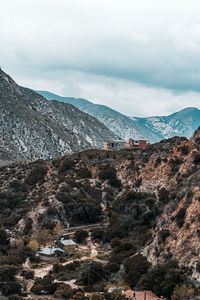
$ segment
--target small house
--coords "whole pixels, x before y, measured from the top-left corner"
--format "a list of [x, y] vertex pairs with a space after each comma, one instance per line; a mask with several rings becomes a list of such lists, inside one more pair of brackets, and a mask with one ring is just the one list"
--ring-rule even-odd
[[145, 149], [149, 144], [148, 140], [146, 139], [131, 139], [129, 140], [130, 148], [133, 149]]
[[119, 150], [127, 148], [130, 148], [130, 146], [128, 142], [124, 140], [107, 140], [109, 141], [105, 141], [103, 145], [104, 150]]
[[149, 144], [148, 140], [146, 139], [134, 139], [130, 138], [129, 141], [123, 140], [109, 140], [104, 142], [103, 147], [104, 150], [114, 150], [131, 149], [145, 149]]
[[76, 246], [76, 244], [73, 240], [69, 239], [61, 239], [60, 242], [63, 246]]
[[39, 255], [46, 256], [48, 257], [53, 256], [57, 257], [62, 255], [63, 253], [63, 249], [54, 247], [46, 247], [44, 248], [38, 252]]
[[127, 290], [126, 292], [125, 290], [124, 296], [125, 294], [125, 299], [136, 300], [163, 300], [162, 296], [161, 298], [160, 298], [155, 295], [152, 291], [139, 291]]

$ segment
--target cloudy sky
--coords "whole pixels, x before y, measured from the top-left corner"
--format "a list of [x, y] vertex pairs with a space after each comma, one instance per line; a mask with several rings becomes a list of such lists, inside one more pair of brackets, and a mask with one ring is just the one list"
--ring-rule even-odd
[[125, 114], [134, 116], [166, 115], [188, 106], [200, 107], [200, 0], [170, 0], [166, 1], [156, 0], [17, 0], [1, 0], [0, 21], [0, 64], [3, 70], [10, 74], [19, 84], [35, 89], [46, 90], [65, 96], [83, 97], [94, 102], [107, 105]]

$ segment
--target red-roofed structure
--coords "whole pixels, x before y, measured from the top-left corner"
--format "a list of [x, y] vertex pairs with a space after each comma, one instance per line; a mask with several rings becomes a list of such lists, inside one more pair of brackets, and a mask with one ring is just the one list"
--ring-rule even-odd
[[152, 291], [138, 291], [126, 290], [124, 294], [126, 299], [135, 300], [163, 300], [163, 298], [160, 298], [155, 295]]

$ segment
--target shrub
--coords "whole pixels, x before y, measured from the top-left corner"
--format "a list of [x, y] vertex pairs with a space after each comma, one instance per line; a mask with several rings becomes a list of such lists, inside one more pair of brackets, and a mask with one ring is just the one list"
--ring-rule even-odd
[[54, 294], [54, 292], [55, 292], [57, 288], [57, 284], [56, 283], [44, 284], [39, 283], [37, 284], [38, 283], [34, 284], [32, 288], [31, 287], [31, 292], [32, 292], [37, 295], [48, 294]]
[[155, 168], [160, 165], [162, 160], [161, 159], [160, 157], [157, 157], [155, 164]]
[[166, 239], [169, 235], [170, 237], [170, 231], [166, 229], [161, 230], [158, 234], [158, 242], [165, 242]]
[[108, 165], [107, 165], [105, 166], [104, 166], [103, 170], [100, 171], [98, 177], [100, 178], [98, 179], [104, 180], [108, 180], [109, 184], [115, 187], [119, 187], [121, 186], [121, 182], [117, 177], [116, 170]]
[[78, 243], [83, 243], [88, 236], [88, 232], [84, 230], [79, 230], [75, 232], [75, 238]]
[[[87, 270], [86, 270], [81, 274], [80, 283], [84, 285], [88, 285], [88, 284], [92, 286], [92, 285], [100, 282], [103, 280], [105, 280], [106, 281], [108, 277], [108, 273], [105, 268], [103, 264], [96, 262], [92, 262], [94, 263], [91, 263]], [[90, 273], [90, 277], [88, 277], [88, 272]]]
[[59, 174], [62, 174], [69, 170], [70, 170], [74, 167], [75, 163], [72, 159], [68, 159], [66, 158], [61, 162], [61, 166], [58, 171]]
[[129, 258], [124, 265], [126, 274], [125, 279], [128, 284], [133, 288], [136, 286], [142, 275], [146, 273], [150, 267], [150, 264], [145, 257], [140, 254], [139, 254], [131, 258]]
[[91, 233], [92, 239], [96, 240], [94, 241], [99, 240], [103, 240], [104, 234], [104, 230], [99, 228], [95, 228], [97, 229], [93, 229]]
[[22, 273], [22, 277], [23, 276], [27, 279], [34, 279], [34, 271], [28, 270], [27, 271], [23, 271]]
[[4, 245], [8, 245], [9, 244], [9, 240], [7, 232], [2, 228], [0, 228], [0, 244], [4, 246]]
[[158, 193], [159, 201], [166, 203], [168, 201], [169, 197], [169, 192], [170, 191], [166, 190], [164, 187], [160, 189]]
[[[10, 295], [8, 298], [8, 300], [23, 300], [23, 298], [21, 296], [17, 295]], [[3, 299], [2, 298], [2, 300], [3, 300]]]
[[55, 207], [51, 206], [47, 209], [47, 214], [50, 216], [56, 215], [57, 213], [57, 209]]
[[161, 296], [161, 295], [167, 298], [167, 299], [171, 298], [172, 292], [173, 294], [174, 289], [177, 284], [182, 284], [186, 279], [186, 274], [185, 276], [186, 271], [183, 267], [183, 269], [178, 266], [177, 262], [173, 261], [168, 262], [170, 263], [164, 264], [160, 264], [148, 270], [148, 271], [142, 278], [140, 283], [140, 287], [147, 290], [152, 290], [156, 295]]
[[184, 224], [186, 212], [186, 208], [181, 208], [178, 213], [177, 213], [175, 217], [176, 221], [177, 224], [180, 229]]
[[194, 156], [193, 163], [196, 164], [200, 164], [200, 153], [196, 153]]
[[59, 283], [57, 287], [57, 289], [55, 293], [54, 292], [54, 296], [57, 300], [57, 298], [65, 299], [69, 299], [72, 296], [73, 292], [70, 286], [66, 284], [62, 283]]
[[182, 286], [177, 285], [174, 290], [173, 292], [172, 299], [173, 300], [187, 300], [194, 299], [196, 298], [196, 294], [195, 289], [193, 286], [181, 285]]
[[30, 186], [34, 186], [35, 184], [43, 182], [45, 177], [47, 173], [47, 167], [43, 165], [36, 165], [30, 172], [26, 178], [24, 182], [25, 184], [26, 186], [26, 184]]
[[31, 218], [27, 218], [26, 220], [26, 224], [24, 230], [24, 235], [26, 235], [31, 231], [33, 222]]
[[111, 263], [113, 262], [107, 264], [107, 268], [110, 273], [117, 273], [120, 269], [120, 264], [118, 263], [113, 263], [115, 262]]
[[91, 178], [91, 172], [87, 169], [89, 168], [83, 167], [85, 168], [81, 168], [77, 171], [77, 175], [80, 179]]
[[183, 145], [183, 146], [179, 148], [179, 149], [183, 155], [188, 155], [189, 153], [189, 147], [187, 145]]
[[7, 282], [2, 282], [4, 283], [0, 284], [0, 288], [2, 289], [4, 295], [7, 295], [5, 296], [12, 294], [20, 294], [22, 288], [20, 284], [18, 282], [14, 281], [9, 281]]
[[13, 265], [1, 265], [0, 268], [0, 281], [13, 281], [15, 276], [17, 273], [19, 269], [17, 269], [19, 268]]

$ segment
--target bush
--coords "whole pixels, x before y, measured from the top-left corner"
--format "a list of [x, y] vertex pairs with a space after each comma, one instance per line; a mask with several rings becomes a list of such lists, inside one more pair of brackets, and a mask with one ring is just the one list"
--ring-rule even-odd
[[18, 282], [14, 281], [7, 281], [9, 282], [4, 282], [0, 284], [0, 287], [3, 292], [3, 294], [7, 296], [7, 295], [16, 294], [20, 294], [22, 287]]
[[84, 230], [79, 230], [75, 232], [75, 238], [78, 243], [83, 243], [88, 236], [88, 232]]
[[85, 168], [81, 168], [77, 171], [77, 175], [80, 179], [91, 178], [91, 172], [87, 169], [89, 168], [83, 167]]
[[181, 208], [178, 213], [177, 213], [175, 217], [176, 221], [177, 224], [180, 229], [184, 224], [186, 212], [186, 208]]
[[164, 203], [168, 202], [169, 196], [169, 192], [170, 191], [166, 190], [164, 187], [160, 189], [158, 193], [159, 201], [164, 202]]
[[95, 228], [97, 229], [93, 229], [91, 233], [92, 239], [96, 241], [97, 240], [103, 240], [104, 234], [104, 230], [99, 228]]
[[28, 218], [27, 217], [25, 226], [24, 231], [24, 235], [26, 235], [31, 231], [33, 222], [31, 218]]
[[166, 229], [161, 230], [158, 234], [158, 242], [165, 242], [166, 239], [169, 235], [170, 237], [170, 231]]
[[33, 186], [37, 184], [38, 183], [42, 183], [44, 180], [45, 175], [46, 177], [47, 171], [47, 167], [43, 165], [36, 165], [30, 172], [26, 178], [24, 182], [25, 184], [26, 185]]
[[187, 145], [183, 145], [183, 146], [179, 148], [179, 149], [183, 155], [188, 155], [189, 153], [189, 147]]
[[0, 268], [0, 282], [10, 281], [14, 281], [14, 278], [17, 273], [19, 270], [19, 268], [13, 265], [1, 265]]
[[[87, 270], [86, 270], [81, 274], [80, 283], [84, 285], [88, 285], [88, 283], [91, 287], [94, 284], [101, 282], [103, 280], [107, 281], [108, 275], [108, 273], [105, 268], [103, 264], [95, 262], [94, 262], [92, 263], [91, 263]], [[90, 273], [90, 277], [88, 277], [88, 272]]]
[[57, 289], [55, 293], [54, 292], [54, 296], [57, 300], [57, 298], [65, 299], [69, 299], [72, 296], [73, 292], [70, 286], [66, 284], [62, 283], [59, 283], [57, 287]]
[[[23, 300], [23, 298], [21, 296], [17, 295], [10, 295], [8, 298], [8, 300]], [[3, 299], [2, 298], [2, 300], [3, 300]]]
[[194, 164], [199, 164], [200, 162], [200, 153], [195, 153], [193, 161]]
[[37, 284], [38, 283], [34, 284], [32, 288], [31, 287], [31, 292], [32, 292], [37, 295], [48, 294], [54, 294], [54, 292], [55, 292], [57, 288], [57, 284], [56, 283], [44, 284], [39, 283]]
[[186, 274], [185, 276], [186, 271], [185, 269], [181, 269], [175, 261], [171, 261], [167, 264], [161, 264], [157, 265], [151, 269], [148, 270], [148, 271], [143, 277], [140, 283], [140, 286], [142, 289], [151, 290], [157, 295], [166, 297], [167, 299], [171, 298], [172, 292], [173, 294], [174, 289], [177, 284], [182, 284], [186, 279]]
[[34, 271], [28, 270], [27, 271], [23, 271], [22, 273], [22, 277], [23, 276], [27, 279], [34, 279]]
[[107, 268], [110, 274], [111, 273], [117, 273], [120, 269], [120, 264], [116, 263], [113, 262], [112, 264], [112, 262], [107, 264]]
[[70, 170], [74, 167], [75, 163], [72, 159], [68, 159], [66, 158], [61, 162], [61, 166], [59, 170], [58, 171], [59, 174], [62, 174], [69, 170]]
[[108, 180], [109, 184], [115, 187], [119, 187], [121, 186], [121, 182], [117, 177], [116, 170], [108, 165], [107, 165], [105, 166], [104, 166], [103, 170], [100, 171], [98, 177], [100, 178], [98, 179], [104, 180]]
[[136, 286], [142, 275], [146, 273], [150, 267], [151, 264], [147, 261], [146, 257], [145, 257], [140, 254], [139, 254], [131, 258], [129, 258], [124, 265], [126, 274], [125, 279], [128, 284], [133, 288]]

